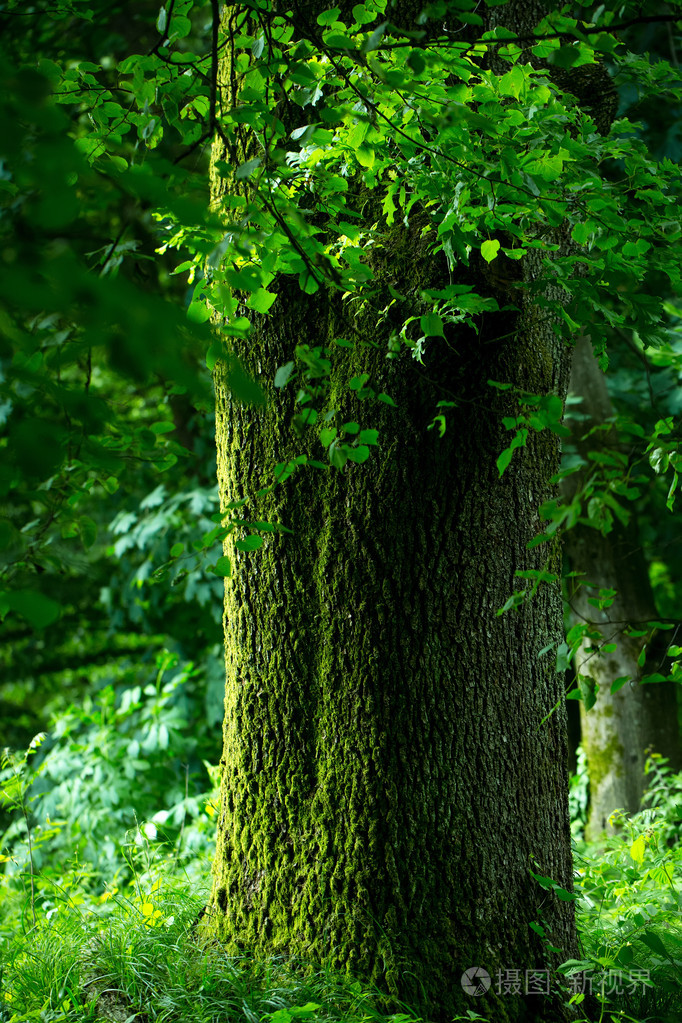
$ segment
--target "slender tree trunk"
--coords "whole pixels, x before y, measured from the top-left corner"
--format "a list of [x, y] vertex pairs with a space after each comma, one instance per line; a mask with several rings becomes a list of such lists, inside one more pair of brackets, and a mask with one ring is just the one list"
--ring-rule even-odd
[[[500, 419], [517, 411], [512, 399], [488, 385], [493, 378], [532, 393], [566, 395], [570, 356], [542, 311], [528, 301], [510, 329], [510, 314], [483, 317], [478, 335], [463, 328], [428, 350], [421, 368], [407, 351], [387, 360], [389, 334], [403, 320], [350, 314], [334, 291], [305, 295], [285, 280], [269, 317], [259, 317], [239, 356], [267, 390], [267, 405], [254, 411], [231, 398], [223, 364], [216, 369], [219, 482], [224, 507], [271, 482], [273, 469], [302, 452], [320, 459], [320, 441], [292, 434], [293, 394], [273, 388], [276, 369], [291, 360], [295, 344], [326, 345], [331, 368], [326, 407], [338, 410], [336, 420], [379, 429], [379, 445], [364, 465], [347, 464], [343, 471], [306, 468], [260, 498], [256, 518], [289, 526], [294, 535], [272, 534], [256, 555], [225, 547], [234, 567], [225, 592], [226, 685], [222, 790], [213, 892], [204, 927], [229, 948], [329, 961], [440, 1019], [471, 1008], [500, 1022], [564, 1018], [557, 994], [527, 993], [527, 971], [537, 970], [538, 988], [555, 987], [557, 963], [576, 953], [573, 905], [537, 884], [530, 870], [572, 889], [567, 793], [567, 747], [563, 682], [545, 649], [563, 638], [559, 586], [544, 585], [533, 600], [506, 614], [497, 613], [518, 584], [517, 570], [547, 568], [547, 547], [526, 548], [542, 527], [537, 514], [559, 462], [555, 436], [534, 433], [500, 480], [495, 460], [511, 439]], [[419, 292], [448, 282], [446, 260], [431, 255], [416, 215], [410, 228], [395, 226], [371, 252], [375, 281], [390, 303], [389, 286], [409, 297], [409, 309], [419, 310]], [[483, 967], [493, 980], [486, 995], [472, 998], [460, 980], [471, 967]], [[437, 401], [452, 395], [457, 402], [442, 438], [429, 428]], [[347, 387], [350, 378], [365, 373], [366, 388], [392, 396], [395, 409]], [[351, 336], [353, 347], [334, 346], [334, 338]], [[561, 552], [553, 550], [549, 564], [556, 572]], [[377, 220], [368, 199], [367, 224]]]
[[[574, 660], [577, 673], [593, 680], [599, 687], [596, 704], [588, 712], [581, 703], [582, 744], [586, 752], [590, 787], [590, 805], [587, 834], [591, 839], [612, 828], [608, 818], [617, 808], [636, 813], [646, 786], [645, 763], [649, 750], [670, 758], [674, 767], [680, 764], [680, 750], [676, 691], [673, 683], [641, 684], [639, 680], [648, 673], [655, 673], [665, 659], [666, 643], [657, 644], [644, 665], [638, 664], [645, 638], [631, 633], [646, 630], [646, 624], [657, 618], [646, 562], [637, 534], [634, 518], [626, 527], [615, 518], [612, 531], [605, 535], [589, 526], [578, 526], [568, 532], [564, 544], [572, 570], [582, 574], [570, 601], [572, 624], [591, 623], [594, 635], [585, 637]], [[570, 383], [571, 392], [581, 397], [580, 411], [589, 418], [578, 427], [581, 435], [610, 421], [614, 415], [604, 376], [593, 355], [590, 340], [583, 336], [577, 341]], [[600, 589], [616, 591], [611, 604], [600, 610], [596, 605]], [[588, 438], [577, 443], [583, 454], [598, 445]], [[610, 692], [614, 681], [625, 678], [629, 681], [614, 693]]]

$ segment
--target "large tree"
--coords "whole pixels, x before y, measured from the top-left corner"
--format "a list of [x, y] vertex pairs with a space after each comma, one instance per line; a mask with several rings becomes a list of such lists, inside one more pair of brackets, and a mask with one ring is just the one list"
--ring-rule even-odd
[[[224, 511], [270, 531], [225, 542], [232, 569], [225, 596], [226, 686], [222, 796], [214, 886], [206, 928], [228, 946], [329, 959], [439, 1017], [482, 1004], [500, 1022], [560, 1011], [553, 968], [575, 951], [567, 797], [566, 733], [562, 677], [551, 652], [563, 639], [558, 547], [534, 542], [543, 527], [538, 508], [551, 499], [571, 351], [557, 327], [568, 293], [557, 288], [554, 254], [570, 267], [565, 191], [552, 187], [564, 161], [587, 157], [587, 139], [600, 146], [593, 119], [558, 102], [542, 70], [537, 76], [521, 43], [540, 21], [532, 4], [512, 4], [465, 23], [420, 18], [420, 5], [399, 4], [377, 26], [378, 11], [293, 4], [286, 18], [234, 8], [226, 14], [219, 135], [214, 151], [213, 201], [227, 212], [233, 247], [223, 278], [235, 291], [217, 302], [231, 350], [216, 366], [219, 478]], [[234, 400], [229, 389], [235, 354], [264, 387], [266, 402], [257, 412]], [[608, 75], [588, 52], [593, 114], [613, 106]], [[459, 978], [476, 965], [487, 969], [494, 982], [481, 1002], [465, 992]], [[472, 39], [503, 20], [518, 42], [468, 50]], [[488, 269], [501, 245], [505, 255], [501, 274]], [[239, 339], [238, 313], [251, 318]], [[541, 971], [530, 988], [524, 971]]]

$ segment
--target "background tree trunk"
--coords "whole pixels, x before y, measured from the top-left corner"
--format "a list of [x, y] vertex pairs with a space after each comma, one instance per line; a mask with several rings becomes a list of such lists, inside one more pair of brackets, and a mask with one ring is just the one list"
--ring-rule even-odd
[[[655, 644], [644, 666], [637, 665], [646, 638], [629, 635], [628, 623], [641, 630], [657, 618], [646, 561], [632, 520], [626, 527], [614, 517], [613, 530], [606, 535], [589, 526], [577, 526], [567, 532], [564, 543], [571, 569], [583, 576], [570, 598], [572, 624], [591, 622], [602, 638], [584, 638], [574, 660], [577, 673], [590, 678], [600, 686], [596, 703], [588, 712], [581, 702], [581, 741], [586, 753], [590, 788], [590, 805], [586, 836], [593, 839], [609, 828], [609, 815], [619, 807], [629, 812], [639, 811], [646, 784], [645, 765], [648, 750], [670, 758], [673, 768], [681, 764], [676, 690], [674, 683], [639, 684], [641, 676], [658, 671], [665, 658], [666, 633], [661, 633], [661, 644]], [[606, 424], [615, 416], [604, 377], [593, 354], [590, 340], [583, 336], [577, 340], [569, 389], [581, 398], [580, 410], [588, 419], [577, 426], [576, 434], [585, 435], [591, 427]], [[600, 611], [590, 600], [597, 599], [600, 589], [616, 590], [612, 605]], [[578, 448], [585, 458], [588, 451], [604, 445], [604, 440], [578, 440]], [[612, 682], [624, 676], [631, 680], [618, 691], [611, 694]], [[570, 491], [576, 490], [576, 477], [569, 477]]]
[[[518, 583], [516, 570], [547, 568], [548, 547], [526, 548], [541, 528], [538, 513], [558, 464], [558, 440], [548, 432], [533, 434], [500, 480], [495, 460], [511, 439], [500, 418], [518, 413], [514, 400], [488, 385], [491, 378], [533, 393], [566, 395], [570, 352], [556, 337], [546, 314], [529, 300], [510, 328], [510, 313], [483, 316], [478, 335], [460, 328], [429, 348], [421, 368], [405, 348], [394, 360], [386, 357], [390, 332], [419, 307], [421, 290], [448, 283], [445, 258], [431, 255], [415, 210], [410, 226], [389, 228], [371, 255], [379, 308], [390, 303], [389, 285], [407, 297], [392, 323], [369, 314], [352, 318], [334, 291], [303, 295], [294, 283], [282, 282], [270, 316], [257, 318], [248, 343], [237, 352], [268, 393], [265, 408], [246, 408], [231, 399], [223, 364], [216, 369], [218, 463], [223, 506], [270, 484], [274, 467], [303, 452], [320, 459], [320, 441], [292, 434], [293, 394], [272, 387], [277, 368], [291, 360], [295, 344], [327, 345], [332, 366], [326, 407], [338, 410], [336, 419], [379, 429], [380, 445], [364, 465], [347, 464], [343, 472], [308, 468], [260, 498], [251, 515], [293, 528], [294, 536], [272, 534], [257, 555], [245, 555], [226, 543], [234, 568], [225, 590], [226, 685], [222, 792], [213, 892], [204, 927], [228, 947], [322, 960], [369, 980], [428, 1014], [443, 1020], [470, 1007], [501, 1022], [564, 1017], [560, 998], [525, 993], [526, 970], [540, 970], [539, 987], [557, 982], [552, 968], [576, 952], [573, 905], [537, 884], [530, 870], [572, 889], [567, 792], [567, 749], [563, 678], [556, 673], [553, 654], [539, 654], [563, 638], [559, 585], [547, 585], [514, 612], [497, 614]], [[462, 991], [461, 975], [471, 967], [483, 967], [493, 979], [487, 995], [476, 999]], [[427, 428], [442, 398], [455, 399], [444, 437]], [[369, 373], [366, 387], [392, 396], [396, 409], [348, 388], [348, 380]], [[497, 991], [508, 970], [520, 971], [520, 990]], [[333, 345], [338, 336], [356, 338], [352, 349]], [[525, 258], [530, 276], [538, 270], [533, 252]], [[557, 572], [561, 553], [553, 549], [549, 565]], [[377, 220], [368, 201], [367, 223]]]

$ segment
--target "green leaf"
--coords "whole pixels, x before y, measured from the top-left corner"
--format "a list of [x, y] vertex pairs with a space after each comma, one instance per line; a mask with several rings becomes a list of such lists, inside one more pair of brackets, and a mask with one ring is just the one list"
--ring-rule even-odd
[[549, 56], [549, 62], [559, 67], [569, 69], [582, 62], [581, 58], [582, 56], [580, 47], [571, 45], [561, 45], [558, 49], [554, 49]]
[[287, 1007], [286, 1012], [290, 1013], [293, 1017], [304, 1017], [316, 1013], [321, 1008], [321, 1004], [312, 1002], [307, 1002], [301, 1006], [291, 1006]]
[[209, 348], [206, 357], [206, 367], [212, 372], [218, 360], [223, 357], [223, 346], [221, 341], [214, 341]]
[[170, 555], [173, 559], [179, 556], [184, 552], [185, 547], [184, 543], [179, 542], [174, 544], [173, 544], [170, 550]]
[[342, 470], [347, 460], [347, 450], [345, 446], [341, 446], [335, 441], [333, 441], [329, 448], [328, 457], [332, 466], [340, 470]]
[[586, 710], [590, 710], [595, 705], [597, 697], [597, 684], [592, 677], [585, 675], [579, 674], [578, 679], [578, 684], [581, 696]]
[[324, 11], [317, 16], [317, 23], [322, 26], [327, 26], [331, 25], [337, 21], [341, 11], [340, 7], [334, 7]]
[[377, 445], [378, 441], [379, 431], [375, 429], [365, 429], [360, 432], [358, 439], [361, 444], [372, 445]]
[[548, 891], [554, 890], [556, 883], [552, 878], [537, 874], [530, 869], [529, 872], [535, 881], [543, 888]]
[[591, 221], [587, 221], [586, 223], [578, 223], [573, 226], [571, 233], [572, 238], [579, 244], [582, 245], [586, 244], [596, 229], [596, 225]]
[[364, 463], [369, 457], [370, 452], [368, 447], [364, 445], [360, 445], [355, 448], [347, 448], [347, 454], [348, 460], [357, 463]]
[[355, 22], [360, 25], [368, 24], [375, 20], [376, 16], [376, 10], [371, 9], [373, 5], [370, 5], [370, 8], [363, 4], [356, 4], [353, 8], [352, 12]]
[[526, 75], [523, 69], [520, 65], [515, 65], [512, 69], [501, 77], [498, 84], [501, 95], [512, 96], [518, 99], [527, 81]]
[[313, 276], [307, 269], [299, 275], [299, 286], [305, 294], [315, 294], [319, 289], [319, 283], [315, 276]]
[[190, 34], [192, 27], [191, 19], [183, 15], [180, 16], [176, 15], [172, 19], [171, 26], [171, 30], [173, 37], [184, 38]]
[[321, 442], [324, 447], [328, 447], [337, 436], [337, 429], [334, 427], [330, 427], [321, 429], [320, 438]]
[[539, 158], [534, 158], [526, 163], [523, 168], [528, 174], [548, 182], [555, 181], [562, 175], [563, 171], [564, 160], [568, 155], [567, 151], [562, 149], [556, 154], [545, 154]]
[[611, 684], [610, 689], [611, 695], [617, 692], [625, 686], [630, 680], [630, 676], [620, 676], [614, 680]]
[[93, 519], [87, 516], [81, 516], [78, 521], [78, 526], [82, 544], [86, 550], [92, 547], [96, 539], [97, 533], [97, 526]]
[[251, 535], [244, 539], [235, 541], [235, 548], [240, 551], [247, 552], [258, 550], [263, 545], [264, 541], [262, 537], [255, 535]]
[[657, 474], [662, 474], [667, 471], [669, 464], [669, 452], [664, 448], [658, 447], [649, 452], [649, 460], [652, 467]]
[[354, 43], [352, 38], [348, 35], [337, 31], [335, 32], [331, 32], [325, 33], [324, 40], [325, 45], [335, 49], [345, 49], [350, 50], [354, 49]]
[[497, 257], [500, 247], [500, 242], [496, 239], [490, 239], [483, 242], [481, 246], [481, 254], [484, 260], [489, 263]]
[[221, 556], [218, 560], [212, 570], [214, 574], [225, 577], [229, 577], [231, 574], [231, 564], [230, 559], [226, 556]]
[[517, 448], [524, 447], [527, 441], [528, 431], [525, 427], [517, 431], [508, 448], [502, 451], [498, 458], [496, 463], [498, 470], [499, 477], [501, 477], [506, 469], [510, 464], [513, 453]]
[[[444, 337], [442, 318], [434, 312], [420, 317], [420, 325], [425, 337], [436, 336]], [[499, 249], [499, 242], [497, 244]]]
[[204, 323], [208, 321], [212, 312], [204, 300], [199, 300], [191, 303], [187, 310], [187, 318], [190, 322], [198, 324]]
[[566, 642], [562, 642], [557, 646], [556, 655], [556, 671], [559, 673], [563, 673], [569, 669], [572, 658], [573, 652]]
[[622, 250], [624, 256], [642, 256], [651, 248], [651, 244], [644, 239], [640, 238], [633, 241], [631, 240], [624, 243]]
[[401, 183], [395, 180], [388, 187], [385, 199], [382, 204], [382, 212], [384, 213], [388, 226], [392, 225], [395, 217], [396, 205], [394, 198]]
[[282, 532], [293, 533], [293, 531], [279, 522], [271, 522], [259, 520], [250, 520], [248, 521], [241, 521], [237, 522], [238, 525], [249, 526], [253, 529], [257, 529], [261, 531], [273, 533], [276, 532]]
[[256, 157], [237, 167], [235, 174], [236, 180], [242, 180], [251, 176], [256, 169], [261, 165], [262, 161], [261, 157]]
[[496, 460], [496, 464], [498, 471], [499, 477], [501, 477], [510, 464], [514, 449], [511, 447], [506, 448], [508, 449], [503, 450]]
[[416, 75], [422, 74], [426, 67], [426, 61], [418, 49], [412, 49], [409, 54], [407, 60], [408, 65]]
[[229, 366], [226, 376], [227, 383], [233, 395], [244, 404], [265, 405], [267, 399], [260, 385], [246, 372], [238, 359], [233, 354], [229, 361]]
[[[644, 836], [640, 835], [635, 840], [630, 847], [630, 856], [636, 862], [641, 865], [643, 862], [646, 851], [646, 842]], [[649, 944], [646, 941], [645, 944]]]
[[274, 386], [277, 388], [283, 388], [289, 380], [294, 369], [295, 363], [290, 361], [277, 369], [274, 380]]
[[668, 493], [666, 501], [666, 506], [670, 512], [672, 511], [674, 506], [674, 497], [679, 481], [679, 475], [676, 469], [673, 474], [673, 478]]
[[355, 157], [362, 166], [371, 169], [374, 165], [376, 157], [375, 150], [367, 146], [362, 145], [357, 147], [355, 150]]
[[654, 684], [666, 682], [668, 680], [667, 677], [658, 672], [655, 672], [650, 674], [646, 674], [641, 677], [640, 682], [642, 685], [649, 684]]
[[271, 307], [277, 298], [277, 294], [269, 292], [263, 288], [259, 288], [250, 295], [246, 302], [247, 307], [257, 312], [265, 314], [268, 313]]

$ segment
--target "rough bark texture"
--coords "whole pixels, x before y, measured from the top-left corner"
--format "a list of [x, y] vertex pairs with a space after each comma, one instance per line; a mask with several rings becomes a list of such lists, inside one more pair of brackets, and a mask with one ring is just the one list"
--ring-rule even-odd
[[[471, 1008], [498, 1022], [564, 1018], [556, 998], [524, 994], [526, 970], [549, 970], [576, 952], [572, 904], [560, 901], [530, 878], [529, 868], [572, 888], [567, 793], [567, 752], [563, 681], [542, 649], [562, 638], [562, 610], [559, 589], [547, 586], [518, 611], [496, 614], [518, 584], [516, 570], [546, 567], [547, 547], [526, 549], [541, 527], [537, 512], [559, 460], [555, 437], [547, 433], [532, 436], [500, 481], [494, 461], [511, 440], [500, 419], [516, 411], [508, 396], [489, 387], [488, 378], [508, 382], [534, 393], [566, 393], [570, 357], [541, 309], [529, 302], [512, 325], [509, 314], [484, 316], [479, 335], [463, 331], [431, 346], [421, 368], [408, 352], [386, 359], [390, 323], [369, 316], [353, 319], [355, 347], [334, 349], [329, 406], [341, 411], [338, 419], [380, 429], [380, 446], [365, 465], [348, 464], [343, 472], [305, 469], [261, 500], [257, 518], [285, 523], [295, 535], [273, 536], [255, 556], [226, 548], [235, 565], [225, 593], [226, 685], [222, 792], [213, 892], [204, 928], [229, 948], [329, 961], [440, 1019]], [[224, 504], [271, 482], [273, 465], [306, 450], [320, 458], [319, 442], [296, 439], [290, 428], [294, 397], [271, 386], [277, 368], [291, 359], [295, 343], [323, 344], [348, 333], [347, 311], [332, 291], [306, 296], [285, 280], [270, 316], [259, 321], [240, 355], [268, 391], [267, 407], [246, 409], [231, 399], [220, 365], [216, 375], [219, 481]], [[419, 310], [419, 290], [446, 283], [444, 258], [431, 256], [417, 226], [391, 228], [371, 252], [376, 280], [387, 291], [390, 283], [409, 297], [400, 317]], [[352, 395], [346, 382], [357, 373], [370, 373], [369, 385], [394, 397], [397, 409]], [[484, 966], [494, 981], [486, 997], [473, 998], [462, 991], [461, 974], [472, 966]], [[457, 397], [444, 438], [427, 429], [438, 399]], [[497, 993], [498, 971], [521, 970], [521, 992]], [[529, 924], [540, 923], [561, 954], [554, 956]]]
[[[597, 703], [587, 712], [581, 704], [581, 739], [587, 758], [590, 788], [590, 805], [587, 836], [596, 839], [604, 830], [613, 830], [608, 818], [618, 808], [635, 813], [640, 807], [646, 783], [645, 764], [648, 750], [670, 758], [673, 768], [680, 764], [680, 750], [676, 691], [673, 683], [641, 685], [638, 680], [645, 674], [658, 671], [665, 658], [665, 633], [644, 667], [637, 665], [644, 638], [628, 636], [627, 623], [640, 623], [642, 627], [657, 617], [645, 558], [633, 524], [626, 528], [616, 521], [612, 532], [606, 535], [583, 525], [568, 531], [564, 545], [572, 571], [582, 573], [581, 584], [571, 597], [572, 622], [593, 622], [603, 639], [584, 639], [575, 659], [576, 671], [593, 679], [599, 686]], [[604, 376], [594, 358], [589, 338], [581, 337], [577, 342], [570, 383], [571, 391], [582, 398], [580, 410], [589, 419], [578, 428], [582, 435], [591, 427], [608, 422], [614, 415]], [[617, 590], [613, 605], [601, 611], [588, 601], [597, 597], [600, 588]], [[610, 690], [615, 679], [627, 676], [631, 681], [613, 695]], [[595, 443], [589, 439], [578, 446], [586, 453]], [[617, 649], [606, 652], [599, 648], [617, 643]]]

